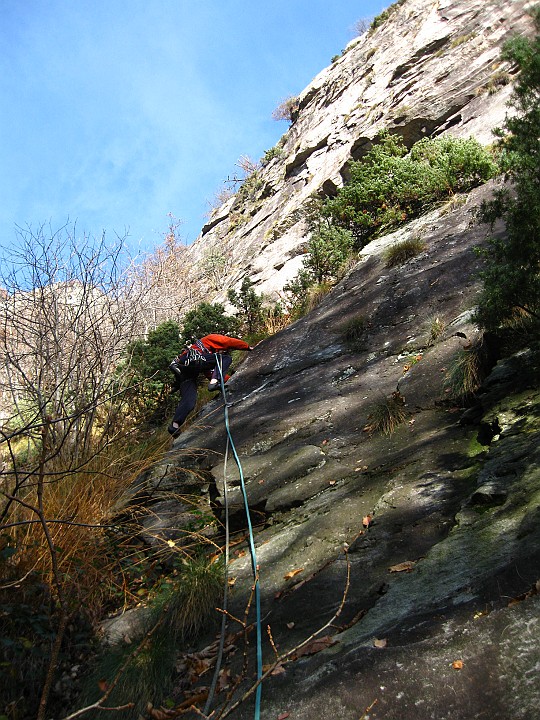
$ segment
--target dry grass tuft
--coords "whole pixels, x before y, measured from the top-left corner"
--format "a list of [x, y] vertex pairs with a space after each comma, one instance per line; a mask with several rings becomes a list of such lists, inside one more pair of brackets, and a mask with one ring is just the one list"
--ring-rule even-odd
[[384, 252], [385, 263], [387, 268], [395, 267], [403, 264], [414, 257], [418, 255], [426, 249], [426, 244], [421, 238], [411, 238], [394, 244]]
[[368, 417], [369, 423], [364, 427], [364, 431], [371, 433], [374, 432], [381, 432], [387, 435], [391, 435], [401, 423], [405, 420], [407, 416], [404, 397], [397, 390], [388, 397], [383, 397], [373, 405], [370, 413]]

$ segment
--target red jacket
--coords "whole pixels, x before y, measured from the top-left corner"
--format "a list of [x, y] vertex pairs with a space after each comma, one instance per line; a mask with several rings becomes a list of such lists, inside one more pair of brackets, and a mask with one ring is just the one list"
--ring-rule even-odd
[[[214, 352], [231, 350], [235, 349], [242, 350], [248, 350], [250, 347], [248, 343], [240, 339], [219, 334], [210, 334], [201, 338], [202, 343], [209, 352]], [[198, 350], [198, 345], [194, 344], [190, 346]]]

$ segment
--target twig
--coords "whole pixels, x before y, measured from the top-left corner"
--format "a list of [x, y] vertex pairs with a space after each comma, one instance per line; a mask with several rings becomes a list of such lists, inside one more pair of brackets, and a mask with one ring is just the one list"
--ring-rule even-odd
[[350, 561], [347, 552], [345, 551], [347, 562], [347, 572], [346, 583], [340, 604], [336, 612], [332, 618], [320, 628], [299, 644], [276, 659], [267, 669], [263, 674], [244, 694], [241, 698], [228, 708], [224, 707], [220, 713], [216, 716], [215, 720], [220, 720], [228, 716], [252, 695], [260, 684], [279, 666], [291, 661], [293, 655], [318, 636], [322, 632], [331, 626], [341, 613], [345, 604], [350, 586]]
[[267, 628], [267, 632], [269, 639], [271, 645], [274, 651], [277, 660], [279, 658], [279, 654], [273, 638], [270, 625], [268, 625]]
[[358, 719], [361, 720], [367, 720], [368, 716], [368, 714], [377, 703], [379, 699], [375, 699], [366, 709], [362, 716]]

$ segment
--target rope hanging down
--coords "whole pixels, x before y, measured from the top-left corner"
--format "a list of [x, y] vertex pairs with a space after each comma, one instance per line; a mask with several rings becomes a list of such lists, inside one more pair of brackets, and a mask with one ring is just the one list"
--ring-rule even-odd
[[259, 575], [251, 518], [242, 466], [235, 447], [230, 428], [227, 398], [220, 355], [216, 352], [216, 360], [220, 378], [221, 388], [224, 405], [224, 416], [227, 438], [224, 467], [224, 498], [225, 520], [225, 583], [224, 588], [222, 626], [220, 644], [215, 670], [206, 705], [203, 713], [208, 716], [218, 679], [222, 660], [226, 626], [226, 615], [228, 600], [229, 531], [229, 514], [227, 490], [227, 464], [229, 448], [230, 446], [239, 472], [241, 488], [248, 527], [249, 545], [254, 585], [256, 614], [257, 679], [258, 685], [256, 691], [254, 720], [260, 720], [260, 712], [263, 668], [262, 653], [261, 610]]

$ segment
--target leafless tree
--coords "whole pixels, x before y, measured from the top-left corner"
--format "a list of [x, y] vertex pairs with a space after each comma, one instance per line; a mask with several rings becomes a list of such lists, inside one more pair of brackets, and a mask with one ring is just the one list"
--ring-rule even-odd
[[[88, 468], [125, 430], [124, 416], [129, 409], [123, 405], [122, 353], [137, 327], [142, 288], [131, 285], [125, 238], [116, 237], [112, 243], [77, 233], [76, 227], [67, 225], [54, 232], [45, 226], [18, 230], [17, 246], [3, 251], [0, 278], [3, 289], [0, 300], [0, 384], [1, 396], [0, 447], [4, 461], [0, 474], [0, 530], [12, 537], [14, 543], [34, 555], [28, 566], [39, 569], [44, 579], [48, 577], [57, 621], [57, 631], [37, 718], [44, 717], [62, 640], [77, 597], [77, 589], [69, 600], [66, 590], [74, 573], [69, 568], [70, 544], [76, 542], [60, 530], [79, 521], [80, 507], [92, 497]], [[99, 526], [103, 509], [95, 506], [96, 522]], [[19, 560], [14, 570], [25, 565]]]
[[143, 336], [166, 320], [174, 320], [180, 323], [185, 312], [193, 306], [196, 288], [192, 274], [192, 266], [187, 247], [179, 237], [180, 222], [170, 214], [169, 226], [162, 243], [153, 252], [132, 268], [134, 286], [139, 288], [146, 301], [139, 309], [139, 318], [141, 322], [140, 332]]

